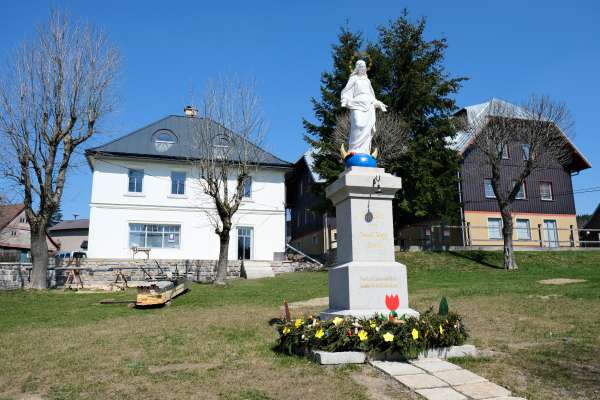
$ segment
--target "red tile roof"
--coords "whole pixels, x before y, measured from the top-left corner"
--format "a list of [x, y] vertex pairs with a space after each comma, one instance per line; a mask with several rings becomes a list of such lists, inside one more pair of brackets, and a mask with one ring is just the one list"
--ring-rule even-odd
[[8, 205], [0, 205], [0, 230], [7, 226], [10, 222], [14, 220], [25, 208], [25, 204], [12, 204]]

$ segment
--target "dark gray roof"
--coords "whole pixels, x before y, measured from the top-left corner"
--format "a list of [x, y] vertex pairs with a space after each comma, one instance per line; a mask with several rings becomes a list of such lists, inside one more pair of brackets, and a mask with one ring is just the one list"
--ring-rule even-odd
[[[202, 158], [202, 154], [205, 149], [199, 149], [194, 138], [199, 124], [209, 122], [216, 132], [227, 132], [230, 136], [230, 143], [234, 146], [244, 140], [241, 136], [234, 134], [212, 121], [202, 118], [171, 115], [103, 145], [86, 150], [86, 155], [104, 154], [134, 157], [145, 157], [165, 159], [181, 159]], [[282, 167], [291, 167], [291, 164], [252, 144], [252, 148], [256, 150], [252, 152], [254, 160], [250, 160], [256, 163], [267, 166]], [[176, 136], [175, 143], [167, 143], [157, 144], [154, 139], [160, 132]], [[233, 150], [231, 154], [237, 154]]]
[[89, 219], [77, 219], [75, 220], [64, 220], [53, 226], [48, 229], [49, 232], [68, 230], [77, 229], [89, 229]]

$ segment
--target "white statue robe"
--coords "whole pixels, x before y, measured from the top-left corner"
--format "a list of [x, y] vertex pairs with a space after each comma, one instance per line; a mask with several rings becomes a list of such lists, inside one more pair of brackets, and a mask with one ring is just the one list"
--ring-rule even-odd
[[349, 80], [345, 88], [342, 90], [341, 99], [342, 106], [348, 108], [351, 112], [351, 129], [349, 137], [349, 152], [371, 154], [371, 143], [376, 121], [375, 106], [376, 99], [369, 79], [365, 76], [352, 75]]

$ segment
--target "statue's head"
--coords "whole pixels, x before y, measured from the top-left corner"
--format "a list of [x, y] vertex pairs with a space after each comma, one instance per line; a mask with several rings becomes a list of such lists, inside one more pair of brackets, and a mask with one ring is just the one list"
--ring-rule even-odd
[[363, 60], [358, 60], [356, 63], [355, 68], [353, 72], [353, 74], [360, 75], [358, 76], [366, 75], [367, 73], [367, 66], [365, 61]]

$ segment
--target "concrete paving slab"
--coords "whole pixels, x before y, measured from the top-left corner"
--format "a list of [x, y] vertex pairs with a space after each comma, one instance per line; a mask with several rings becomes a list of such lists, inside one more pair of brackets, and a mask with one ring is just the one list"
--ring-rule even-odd
[[467, 370], [461, 369], [459, 370], [451, 370], [436, 372], [433, 373], [433, 375], [453, 386], [459, 385], [463, 385], [473, 383], [484, 382], [488, 380]]
[[447, 388], [438, 388], [424, 389], [416, 390], [417, 393], [424, 397], [428, 400], [464, 400], [468, 398], [451, 388], [445, 387]]
[[511, 395], [510, 391], [498, 385], [488, 381], [484, 382], [472, 383], [461, 385], [455, 386], [455, 389], [464, 394], [476, 400], [488, 399], [492, 398], [495, 399], [502, 396], [506, 397]]
[[408, 363], [404, 362], [377, 361], [372, 361], [371, 364], [376, 368], [388, 374], [393, 376], [397, 376], [419, 374], [423, 374], [424, 371]]
[[448, 386], [448, 384], [432, 375], [425, 373], [422, 374], [410, 375], [394, 376], [394, 380], [395, 379], [404, 385], [414, 390], [419, 389], [431, 388], [444, 387]]
[[413, 365], [426, 371], [431, 373], [436, 372], [450, 370], [457, 370], [461, 369], [461, 367], [446, 361], [435, 358], [427, 358], [409, 362]]

